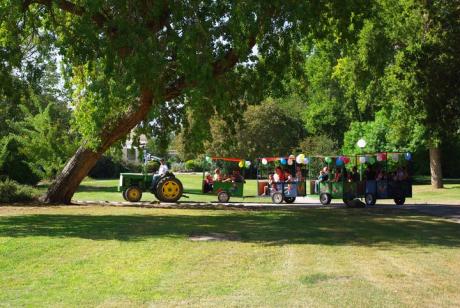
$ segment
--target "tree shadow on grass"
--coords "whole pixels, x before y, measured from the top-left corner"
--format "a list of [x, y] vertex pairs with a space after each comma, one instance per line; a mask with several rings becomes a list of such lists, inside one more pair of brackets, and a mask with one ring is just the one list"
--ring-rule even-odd
[[227, 233], [238, 234], [238, 241], [244, 242], [263, 243], [269, 245], [298, 244], [349, 245], [376, 246], [389, 246], [394, 244], [409, 246], [424, 246], [435, 245], [449, 247], [460, 247], [460, 224], [414, 214], [395, 213], [385, 214], [345, 210], [330, 211], [319, 209], [312, 209], [308, 211], [244, 212], [219, 213], [215, 215], [198, 216], [190, 215], [55, 215], [42, 214], [0, 217], [0, 236], [13, 237], [43, 236], [64, 238], [69, 237], [98, 240], [138, 241], [153, 238], [186, 238], [193, 234]]
[[118, 187], [116, 186], [96, 186], [84, 185], [80, 185], [77, 191], [78, 192], [113, 192], [122, 194], [118, 191]]

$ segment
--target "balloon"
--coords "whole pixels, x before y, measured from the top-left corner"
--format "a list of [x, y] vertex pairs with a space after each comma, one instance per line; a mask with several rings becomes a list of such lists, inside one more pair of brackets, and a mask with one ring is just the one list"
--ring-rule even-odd
[[212, 160], [212, 158], [208, 156], [205, 157], [206, 162], [210, 163]]
[[399, 160], [399, 154], [395, 153], [393, 153], [391, 157], [392, 157], [392, 160], [397, 161]]
[[410, 161], [412, 157], [411, 153], [407, 152], [406, 154], [405, 152], [405, 159], [408, 161]]
[[292, 159], [288, 159], [288, 165], [293, 165], [293, 160]]
[[242, 159], [238, 164], [239, 167], [242, 168], [243, 168], [245, 163]]
[[383, 161], [383, 154], [382, 153], [378, 153], [377, 156], [377, 161], [380, 161], [378, 162]]
[[298, 164], [302, 164], [304, 162], [305, 156], [304, 154], [300, 154], [296, 157], [296, 161]]
[[267, 165], [268, 162], [266, 158], [263, 158], [262, 160], [262, 164], [265, 165]]
[[325, 157], [325, 162], [329, 164], [333, 161], [332, 160], [330, 157]]
[[364, 156], [360, 156], [359, 158], [359, 162], [362, 164], [364, 164], [366, 161], [366, 157]]
[[345, 156], [343, 158], [343, 162], [346, 164], [350, 163], [350, 158]]
[[245, 163], [245, 167], [248, 168], [250, 167], [251, 163], [251, 161], [246, 161]]
[[308, 164], [309, 162], [309, 158], [304, 158], [304, 164]]
[[283, 165], [285, 165], [287, 162], [288, 161], [284, 158], [280, 158], [280, 163]]
[[372, 166], [376, 161], [376, 160], [372, 155], [371, 157], [369, 157], [368, 161]]
[[341, 158], [342, 157], [338, 157], [336, 160], [336, 166], [342, 166], [344, 162], [343, 161]]

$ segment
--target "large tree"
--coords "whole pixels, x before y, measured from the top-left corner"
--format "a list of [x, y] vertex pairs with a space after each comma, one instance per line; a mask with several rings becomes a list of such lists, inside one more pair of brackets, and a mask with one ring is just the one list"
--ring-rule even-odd
[[[346, 27], [351, 19], [350, 12], [366, 5], [367, 1], [212, 1], [159, 1], [139, 0], [135, 1], [53, 0], [9, 0], [1, 3], [2, 43], [17, 46], [19, 51], [27, 39], [41, 36], [47, 39], [40, 40], [48, 50], [57, 50], [65, 67], [67, 80], [74, 92], [75, 122], [83, 139], [80, 147], [48, 190], [44, 200], [53, 203], [69, 203], [77, 187], [104, 152], [143, 120], [148, 119], [150, 110], [185, 105], [206, 104], [208, 109], [225, 110], [232, 92], [238, 89], [238, 77], [240, 72], [257, 66], [257, 56], [264, 58], [264, 70], [278, 72], [291, 61], [290, 45], [299, 39], [299, 33], [319, 33], [324, 26], [333, 24], [338, 29]], [[259, 55], [253, 55], [253, 48], [257, 45]]]

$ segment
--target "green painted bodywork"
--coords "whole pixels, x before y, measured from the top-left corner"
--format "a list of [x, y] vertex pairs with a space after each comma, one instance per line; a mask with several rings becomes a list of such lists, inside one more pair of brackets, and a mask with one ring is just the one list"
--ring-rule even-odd
[[127, 189], [127, 188], [131, 186], [135, 186], [139, 187], [143, 191], [148, 191], [152, 183], [153, 175], [149, 174], [137, 173], [121, 173], [118, 187], [118, 191], [123, 191]]
[[243, 197], [243, 193], [244, 183], [236, 182], [214, 182], [213, 187], [213, 193], [217, 194], [221, 191], [226, 191], [232, 196], [239, 197]]

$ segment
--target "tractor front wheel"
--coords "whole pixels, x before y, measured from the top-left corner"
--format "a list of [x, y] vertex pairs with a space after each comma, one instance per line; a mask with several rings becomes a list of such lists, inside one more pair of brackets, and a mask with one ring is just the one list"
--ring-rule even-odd
[[124, 195], [126, 196], [127, 201], [132, 202], [137, 202], [141, 200], [142, 196], [142, 191], [139, 187], [135, 186], [131, 186], [126, 190]]

